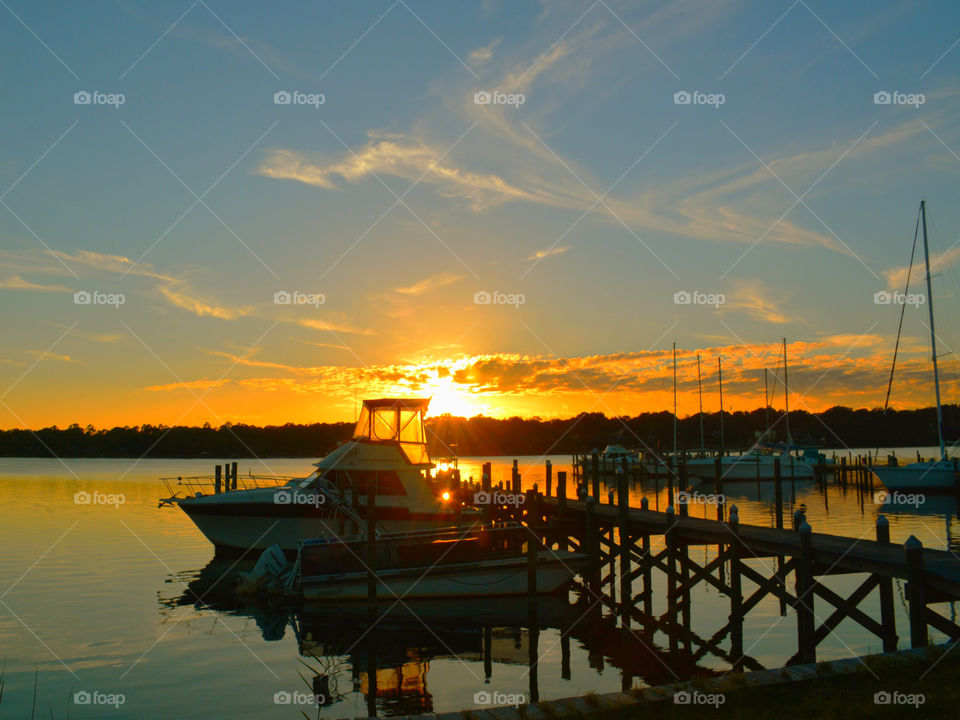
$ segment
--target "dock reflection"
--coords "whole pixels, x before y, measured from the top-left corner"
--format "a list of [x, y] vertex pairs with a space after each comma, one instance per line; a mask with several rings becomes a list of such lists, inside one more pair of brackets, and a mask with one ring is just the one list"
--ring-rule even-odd
[[[214, 612], [253, 619], [265, 642], [281, 641], [291, 632], [296, 639], [305, 691], [325, 696], [328, 706], [360, 692], [370, 715], [393, 716], [434, 712], [434, 697], [429, 687], [431, 664], [441, 660], [462, 663], [465, 682], [496, 687], [498, 673], [515, 683], [518, 678], [526, 678], [526, 701], [541, 700], [540, 680], [549, 674], [570, 681], [577, 672], [603, 673], [607, 668], [619, 670], [624, 690], [639, 684], [656, 685], [690, 677], [713, 675], [714, 671], [699, 666], [688, 656], [673, 656], [656, 645], [651, 636], [634, 627], [625, 629], [617, 617], [589, 604], [585, 593], [572, 592], [549, 596], [490, 599], [380, 600], [372, 617], [366, 602], [338, 603], [292, 603], [283, 598], [250, 600], [238, 597], [231, 591], [237, 574], [252, 567], [254, 560], [214, 559], [199, 571], [178, 573], [174, 579], [187, 583], [184, 592], [160, 602], [166, 608], [192, 606], [204, 613]], [[571, 665], [571, 645], [586, 657], [587, 668]], [[473, 707], [472, 694], [464, 695], [462, 707]], [[326, 714], [322, 706], [316, 709], [317, 717]], [[575, 694], [579, 687], [572, 683], [569, 694]]]

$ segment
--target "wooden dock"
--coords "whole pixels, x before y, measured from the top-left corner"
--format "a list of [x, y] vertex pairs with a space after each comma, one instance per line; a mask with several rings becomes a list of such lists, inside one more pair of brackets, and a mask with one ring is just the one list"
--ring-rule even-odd
[[[736, 505], [717, 504], [717, 520], [689, 516], [685, 498], [686, 480], [681, 472], [666, 479], [673, 502], [664, 512], [650, 510], [645, 497], [639, 508], [629, 506], [630, 473], [620, 471], [607, 486], [606, 503], [602, 502], [599, 474], [577, 485], [578, 499], [567, 498], [567, 473], [558, 471], [554, 493], [552, 471], [547, 467], [545, 494], [535, 487], [525, 493], [525, 502], [488, 507], [485, 522], [521, 521], [528, 531], [527, 553], [532, 557], [558, 548], [585, 552], [592, 558], [581, 586], [582, 599], [601, 609], [605, 607], [620, 617], [623, 628], [636, 624], [647, 637], [658, 631], [668, 636], [670, 654], [694, 663], [708, 653], [728, 661], [736, 669], [763, 667], [743, 649], [743, 627], [749, 613], [768, 595], [779, 599], [782, 616], [792, 609], [797, 622], [797, 651], [786, 664], [816, 662], [816, 648], [847, 618], [876, 635], [886, 652], [898, 649], [893, 580], [906, 580], [910, 647], [928, 647], [930, 627], [960, 641], [960, 626], [928, 606], [960, 599], [960, 560], [951, 552], [924, 548], [912, 535], [904, 545], [890, 543], [888, 521], [880, 515], [873, 538], [857, 538], [814, 532], [800, 513], [787, 528], [783, 521], [783, 496], [779, 468], [775, 485], [775, 528], [740, 524]], [[703, 582], [708, 584], [729, 600], [729, 622], [708, 639], [691, 632], [691, 590]], [[855, 589], [845, 598], [817, 579], [840, 574], [864, 576]], [[654, 614], [653, 573], [666, 575], [666, 612]], [[701, 565], [690, 557], [690, 547], [712, 546], [716, 553]], [[865, 612], [860, 605], [875, 592], [879, 597], [879, 618]], [[516, 470], [508, 491], [520, 492], [520, 478]], [[855, 482], [866, 490], [868, 482], [858, 467]], [[662, 538], [662, 549], [654, 551], [654, 538]], [[489, 477], [485, 471], [483, 488], [489, 489]]]

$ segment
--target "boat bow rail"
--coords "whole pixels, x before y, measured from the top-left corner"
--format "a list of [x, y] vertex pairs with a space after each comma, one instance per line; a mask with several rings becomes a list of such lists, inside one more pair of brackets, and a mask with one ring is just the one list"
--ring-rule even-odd
[[[293, 476], [271, 475], [257, 475], [249, 474], [245, 476], [234, 475], [231, 481], [229, 476], [222, 478], [215, 475], [203, 476], [187, 476], [161, 477], [160, 480], [170, 494], [169, 498], [161, 500], [161, 504], [169, 504], [177, 499], [184, 497], [194, 497], [232, 491], [282, 487], [293, 481], [299, 479]], [[223, 487], [219, 487], [217, 483], [222, 483]]]

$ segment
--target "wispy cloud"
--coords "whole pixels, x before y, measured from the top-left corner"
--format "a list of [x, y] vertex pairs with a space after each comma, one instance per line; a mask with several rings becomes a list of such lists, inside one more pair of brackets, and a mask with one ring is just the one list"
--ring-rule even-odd
[[560, 247], [556, 247], [538, 250], [532, 255], [524, 259], [527, 261], [531, 261], [540, 260], [552, 256], [561, 254], [565, 252], [569, 249], [569, 246], [564, 246]]
[[406, 295], [421, 295], [458, 282], [468, 276], [464, 274], [457, 274], [442, 272], [424, 279], [410, 286], [394, 288], [396, 292]]
[[303, 318], [296, 321], [299, 325], [308, 328], [336, 333], [342, 333], [364, 335], [374, 335], [373, 330], [362, 328], [344, 321], [338, 321]]
[[433, 185], [437, 192], [444, 197], [468, 200], [476, 212], [508, 200], [544, 201], [535, 194], [510, 183], [497, 174], [470, 171], [455, 165], [443, 150], [411, 137], [393, 134], [385, 135], [370, 131], [371, 141], [354, 153], [346, 153], [340, 160], [328, 162], [310, 159], [307, 155], [290, 150], [275, 150], [268, 153], [256, 172], [270, 178], [292, 180], [329, 190], [338, 189], [337, 179], [351, 183], [356, 183], [372, 175], [391, 175], [413, 182], [419, 180], [421, 184]]
[[777, 324], [785, 324], [799, 321], [797, 317], [788, 316], [780, 307], [784, 301], [775, 297], [759, 280], [740, 280], [735, 290], [725, 299], [725, 303], [718, 308], [723, 312], [742, 312], [762, 321]]
[[166, 285], [162, 285], [158, 288], [161, 293], [169, 302], [175, 306], [188, 311], [200, 317], [207, 316], [230, 320], [249, 315], [252, 310], [252, 307], [232, 308], [216, 305], [204, 299], [191, 295], [182, 282], [177, 282]]
[[47, 351], [39, 350], [28, 350], [24, 353], [44, 359], [50, 359], [70, 363], [78, 362], [67, 354], [59, 354]]
[[61, 285], [46, 285], [29, 281], [24, 279], [18, 275], [12, 275], [5, 279], [0, 279], [0, 289], [17, 290], [25, 290], [47, 292], [72, 292], [71, 288]]
[[468, 63], [472, 65], [478, 65], [488, 62], [493, 56], [493, 52], [499, 45], [502, 39], [498, 37], [486, 45], [477, 48], [470, 53], [468, 57]]
[[[940, 272], [954, 265], [960, 258], [960, 239], [953, 246], [931, 258], [931, 273]], [[909, 266], [901, 266], [883, 272], [887, 282], [888, 290], [902, 290], [906, 282]], [[922, 257], [918, 254], [914, 261], [914, 266], [910, 282], [917, 288], [923, 287], [925, 272]]]
[[221, 379], [217, 380], [200, 380], [179, 382], [148, 386], [142, 389], [151, 392], [168, 392], [180, 390], [206, 390], [222, 386], [231, 382], [229, 379]]

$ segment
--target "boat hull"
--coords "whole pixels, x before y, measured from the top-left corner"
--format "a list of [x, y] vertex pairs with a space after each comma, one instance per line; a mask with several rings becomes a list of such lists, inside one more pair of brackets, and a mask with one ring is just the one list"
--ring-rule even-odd
[[[527, 559], [522, 557], [463, 564], [378, 571], [377, 594], [383, 598], [453, 598], [514, 596], [527, 594]], [[305, 599], [316, 601], [357, 600], [367, 599], [367, 572], [306, 576], [300, 580]], [[586, 560], [586, 556], [575, 553], [554, 553], [538, 559], [536, 574], [538, 593], [549, 594], [557, 591], [571, 581], [578, 567]]]
[[896, 492], [912, 492], [916, 491], [937, 492], [947, 492], [954, 491], [957, 487], [957, 474], [954, 467], [950, 464], [938, 463], [913, 463], [905, 466], [881, 467], [875, 467], [871, 468], [873, 472], [888, 490]]
[[[738, 481], [774, 481], [774, 466], [772, 462], [760, 462], [759, 466], [755, 459], [738, 456], [734, 458], [727, 457], [723, 459], [721, 467], [721, 482]], [[792, 465], [788, 462], [781, 464], [781, 476], [782, 480], [799, 479], [813, 479], [814, 471], [811, 466], [803, 462], [794, 461]], [[715, 470], [714, 459], [702, 461], [697, 460], [687, 462], [686, 469], [689, 476], [693, 476], [705, 480], [715, 480]]]
[[[342, 525], [340, 516], [323, 507], [278, 505], [267, 503], [246, 503], [230, 506], [181, 502], [180, 506], [206, 538], [220, 551], [233, 552], [251, 549], [263, 550], [277, 544], [286, 554], [296, 553], [301, 541], [306, 538], [334, 539], [361, 531], [351, 520], [345, 520]], [[407, 512], [407, 517], [377, 519], [377, 526], [388, 533], [454, 526], [456, 518], [453, 513], [443, 513], [414, 515]]]

